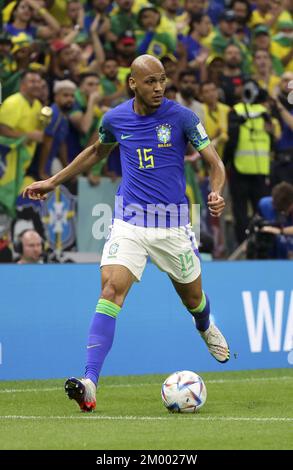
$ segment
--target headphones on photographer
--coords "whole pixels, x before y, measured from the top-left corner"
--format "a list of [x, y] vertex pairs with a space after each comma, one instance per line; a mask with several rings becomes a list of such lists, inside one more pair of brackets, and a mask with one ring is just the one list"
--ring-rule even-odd
[[[22, 238], [25, 234], [26, 233], [30, 231], [35, 231], [35, 229], [25, 229], [19, 234], [16, 241], [14, 241], [13, 247], [15, 252], [22, 256], [23, 253], [23, 245]], [[44, 240], [41, 237], [42, 247], [42, 252], [44, 252], [45, 248]]]

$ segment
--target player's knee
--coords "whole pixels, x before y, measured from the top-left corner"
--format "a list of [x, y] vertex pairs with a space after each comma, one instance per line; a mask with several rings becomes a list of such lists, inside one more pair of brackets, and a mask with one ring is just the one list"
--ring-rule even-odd
[[190, 294], [184, 298], [182, 300], [187, 309], [192, 310], [198, 307], [200, 304], [202, 300], [202, 292], [199, 293], [195, 292], [191, 294]]
[[121, 293], [116, 285], [110, 280], [108, 280], [104, 285], [102, 289], [101, 297], [112, 302], [121, 307], [123, 303], [124, 299], [125, 296]]

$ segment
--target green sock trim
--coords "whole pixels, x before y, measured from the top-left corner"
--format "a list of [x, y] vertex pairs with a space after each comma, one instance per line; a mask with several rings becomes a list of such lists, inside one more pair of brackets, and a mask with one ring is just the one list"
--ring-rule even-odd
[[193, 309], [187, 309], [192, 313], [199, 313], [203, 311], [206, 305], [206, 299], [205, 294], [202, 290], [202, 298], [200, 303], [199, 306]]
[[107, 315], [113, 318], [116, 318], [121, 309], [121, 307], [120, 307], [114, 303], [105, 299], [99, 299], [98, 303], [96, 307], [96, 313], [99, 313]]

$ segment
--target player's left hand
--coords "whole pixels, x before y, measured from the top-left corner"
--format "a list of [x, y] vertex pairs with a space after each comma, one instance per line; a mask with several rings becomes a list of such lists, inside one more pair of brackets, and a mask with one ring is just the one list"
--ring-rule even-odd
[[208, 206], [211, 216], [216, 217], [220, 217], [223, 211], [225, 206], [225, 202], [223, 197], [218, 194], [220, 193], [215, 192], [211, 192], [208, 196]]

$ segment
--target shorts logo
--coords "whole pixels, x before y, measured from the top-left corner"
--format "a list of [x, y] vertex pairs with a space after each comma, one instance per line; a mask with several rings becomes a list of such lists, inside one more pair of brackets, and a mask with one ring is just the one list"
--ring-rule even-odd
[[119, 245], [118, 243], [115, 243], [111, 244], [111, 245], [109, 249], [109, 255], [112, 256], [116, 255], [117, 251], [118, 251]]
[[171, 125], [167, 124], [163, 124], [161, 125], [156, 127], [157, 136], [160, 143], [167, 144], [171, 139]]

